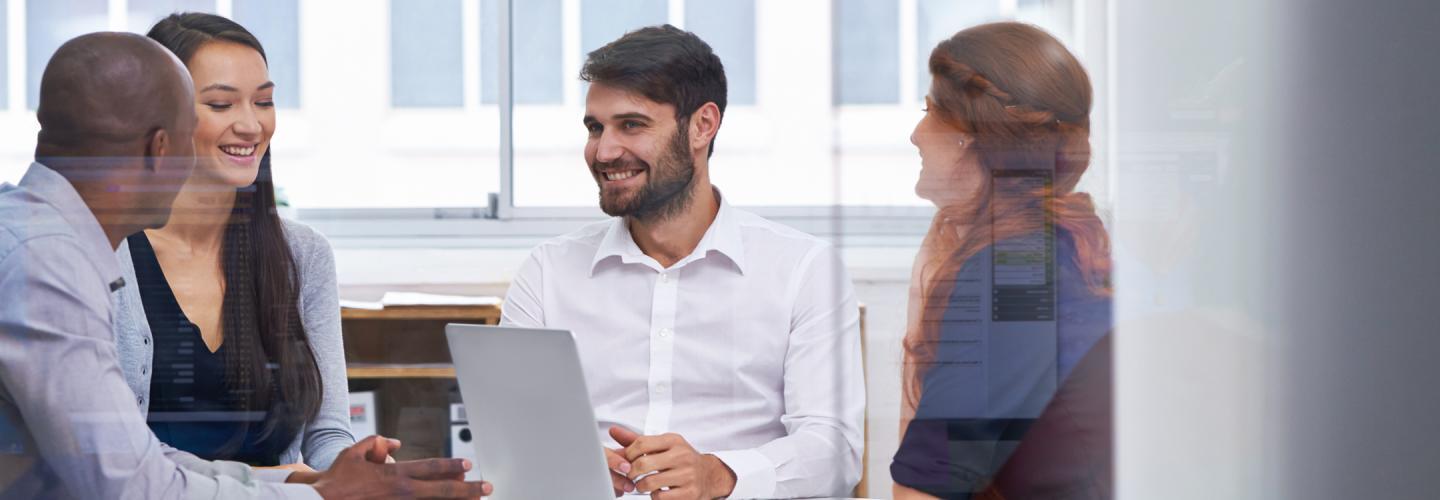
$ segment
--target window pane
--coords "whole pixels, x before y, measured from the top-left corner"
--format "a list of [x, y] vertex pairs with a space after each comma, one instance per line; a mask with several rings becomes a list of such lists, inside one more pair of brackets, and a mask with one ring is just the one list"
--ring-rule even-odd
[[153, 25], [161, 19], [173, 13], [186, 12], [194, 12], [215, 13], [215, 0], [130, 0], [128, 4], [128, 11], [127, 25], [129, 31], [141, 34], [147, 33]]
[[839, 79], [836, 100], [837, 104], [893, 104], [899, 102], [899, 19], [898, 4], [892, 0], [840, 0], [836, 2], [837, 14], [838, 45], [835, 49], [836, 75]]
[[917, 6], [917, 74], [917, 101], [922, 99], [928, 93], [931, 82], [928, 67], [929, 56], [934, 47], [963, 29], [973, 26], [1002, 19], [998, 1], [993, 0], [919, 0]]
[[[513, 3], [513, 27], [512, 34], [514, 99], [516, 104], [559, 104], [563, 101], [562, 44], [561, 36], [562, 10], [561, 0], [526, 0]], [[482, 0], [481, 23], [481, 99], [484, 104], [498, 103], [497, 65], [499, 38], [498, 0]]]
[[273, 149], [276, 182], [291, 205], [300, 209], [485, 207], [488, 193], [498, 191], [498, 110], [491, 108], [465, 109], [464, 84], [479, 85], [463, 72], [474, 71], [464, 59], [464, 24], [473, 24], [475, 13], [461, 0], [408, 0], [343, 2], [343, 9], [337, 2], [303, 1], [299, 19], [306, 57], [301, 60], [307, 94], [303, 110], [284, 110], [278, 115]]
[[705, 40], [719, 56], [724, 66], [728, 87], [728, 103], [734, 105], [755, 105], [755, 69], [756, 65], [755, 30], [755, 0], [731, 0], [727, 1], [709, 0], [691, 1], [685, 4], [685, 28]]
[[459, 0], [393, 0], [391, 4], [391, 55], [392, 105], [396, 107], [463, 107], [462, 30], [461, 4]]
[[239, 23], [256, 36], [265, 49], [271, 78], [276, 84], [275, 98], [278, 108], [298, 108], [302, 106], [300, 88], [302, 76], [299, 53], [299, 18], [298, 0], [233, 0], [233, 20]]
[[668, 20], [669, 5], [665, 0], [581, 0], [580, 17], [580, 52], [582, 57], [634, 29], [663, 24]]
[[106, 29], [108, 25], [107, 0], [69, 0], [65, 1], [43, 0], [26, 0], [26, 59], [27, 103], [29, 109], [34, 110], [38, 106], [40, 81], [45, 67], [54, 53], [65, 41], [83, 34]]

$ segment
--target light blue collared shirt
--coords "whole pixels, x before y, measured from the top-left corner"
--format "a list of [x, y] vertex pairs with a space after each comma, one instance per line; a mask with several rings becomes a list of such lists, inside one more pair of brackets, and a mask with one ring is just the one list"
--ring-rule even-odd
[[310, 486], [266, 482], [285, 477], [259, 474], [240, 463], [204, 461], [182, 452], [166, 452], [141, 416], [135, 394], [127, 386], [117, 361], [113, 330], [112, 293], [125, 285], [115, 253], [95, 216], [66, 178], [39, 163], [32, 164], [18, 185], [0, 185], [0, 498], [319, 498]]

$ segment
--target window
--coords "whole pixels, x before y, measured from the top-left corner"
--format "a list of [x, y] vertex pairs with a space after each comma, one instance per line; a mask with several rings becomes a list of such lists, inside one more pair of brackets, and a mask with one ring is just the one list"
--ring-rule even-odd
[[841, 0], [835, 3], [838, 10], [836, 28], [840, 33], [835, 50], [836, 77], [838, 81], [836, 104], [894, 104], [900, 101], [898, 89], [899, 76], [899, 11], [897, 3], [891, 0]]
[[391, 2], [390, 11], [392, 104], [396, 107], [461, 107], [464, 103], [461, 0], [409, 0]]
[[71, 0], [63, 1], [41, 0], [24, 0], [26, 4], [26, 62], [27, 108], [34, 111], [38, 104], [40, 79], [51, 55], [66, 41], [78, 35], [106, 29], [109, 25], [107, 10], [107, 0]]
[[[562, 0], [527, 0], [514, 2], [512, 49], [515, 62], [513, 78], [515, 105], [533, 105], [537, 104], [558, 105], [563, 103], [563, 85], [575, 77], [563, 72], [562, 19]], [[496, 61], [498, 57], [499, 37], [498, 0], [482, 0], [481, 19], [481, 61]], [[496, 64], [482, 64], [481, 102], [493, 106], [499, 102]]]
[[479, 105], [478, 61], [480, 0], [395, 0], [388, 2], [354, 2], [339, 10], [326, 2], [305, 2], [299, 17], [303, 43], [301, 64], [307, 90], [303, 110], [279, 116], [274, 144], [276, 182], [292, 206], [301, 209], [424, 209], [486, 206], [488, 193], [498, 192], [498, 111]]
[[721, 59], [724, 64], [728, 87], [728, 104], [732, 106], [755, 105], [755, 83], [756, 53], [755, 38], [755, 0], [716, 1], [712, 0], [690, 0], [685, 3], [685, 28], [695, 33], [707, 42]]
[[669, 22], [667, 0], [581, 0], [581, 57], [634, 29]]
[[[26, 64], [8, 75], [22, 82], [8, 105], [34, 107], [39, 76], [55, 47], [70, 37], [95, 30], [120, 29], [143, 32], [161, 16], [184, 9], [228, 15], [255, 33], [266, 47], [281, 109], [274, 143], [276, 180], [292, 207], [307, 209], [485, 207], [490, 193], [505, 193], [514, 214], [596, 215], [596, 189], [583, 161], [584, 130], [581, 125], [586, 87], [576, 78], [587, 53], [635, 28], [667, 23], [695, 32], [714, 48], [726, 66], [730, 103], [711, 163], [711, 177], [733, 203], [754, 206], [924, 206], [913, 193], [919, 160], [908, 140], [929, 82], [925, 63], [933, 44], [963, 28], [991, 20], [1018, 19], [1040, 25], [1068, 43], [1083, 35], [1074, 0], [403, 0], [335, 5], [295, 0], [0, 0], [25, 2], [24, 24]], [[512, 104], [500, 102], [501, 14], [511, 13]], [[501, 159], [501, 109], [509, 109], [513, 160], [505, 167]], [[23, 164], [31, 144], [0, 148], [6, 162]], [[0, 117], [23, 134], [33, 117]], [[490, 211], [468, 208], [443, 212], [477, 217]], [[125, 17], [108, 12], [111, 5], [125, 5]], [[508, 167], [510, 183], [500, 184]]]

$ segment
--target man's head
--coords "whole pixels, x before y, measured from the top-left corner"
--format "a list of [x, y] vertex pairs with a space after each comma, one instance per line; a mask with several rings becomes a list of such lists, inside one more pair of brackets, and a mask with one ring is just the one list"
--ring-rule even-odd
[[601, 207], [608, 215], [660, 220], [683, 210], [691, 200], [697, 175], [708, 183], [708, 161], [726, 104], [726, 81], [722, 63], [707, 44], [695, 35], [667, 25], [640, 29], [590, 53], [581, 73], [581, 79], [591, 84], [586, 100], [585, 126], [590, 133], [584, 156], [600, 189]]
[[51, 58], [42, 76], [37, 117], [40, 124], [35, 159], [61, 173], [82, 191], [106, 192], [102, 199], [86, 199], [101, 224], [140, 228], [162, 227], [168, 220], [172, 202], [194, 166], [193, 137], [197, 119], [193, 101], [194, 91], [188, 71], [174, 55], [153, 40], [135, 34], [106, 32], [83, 35], [64, 43]]

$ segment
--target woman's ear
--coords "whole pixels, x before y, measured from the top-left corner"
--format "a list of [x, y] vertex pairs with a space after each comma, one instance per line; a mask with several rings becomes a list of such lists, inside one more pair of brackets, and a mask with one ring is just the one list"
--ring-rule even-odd
[[957, 142], [959, 146], [967, 150], [971, 149], [974, 144], [974, 136], [967, 133], [961, 132], [956, 134], [957, 136]]
[[718, 131], [722, 118], [718, 106], [712, 102], [707, 102], [699, 108], [692, 114], [688, 124], [688, 129], [691, 150], [704, 149], [709, 147]]

